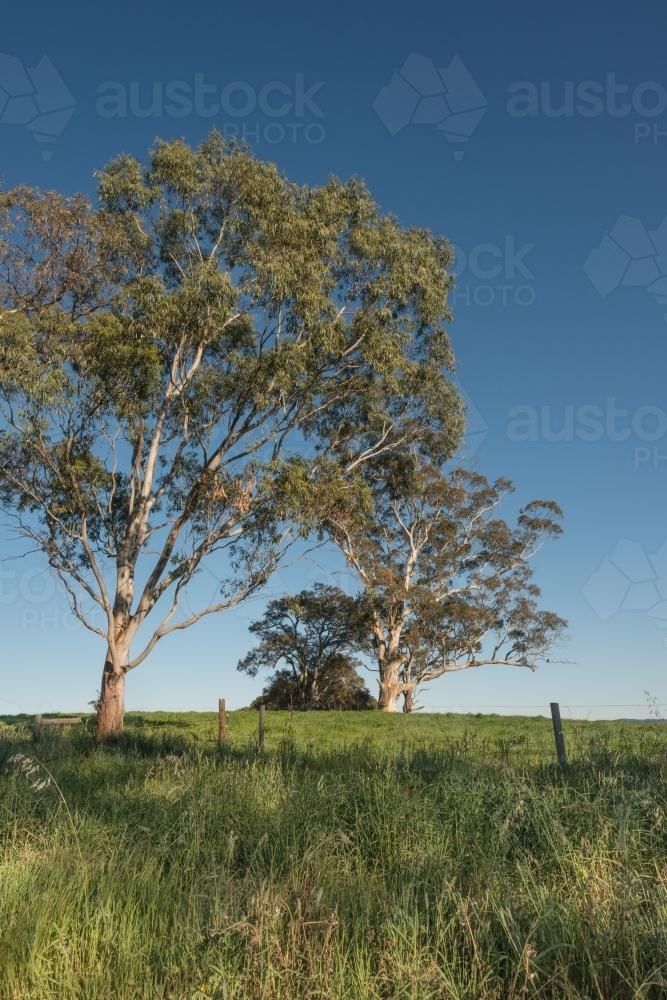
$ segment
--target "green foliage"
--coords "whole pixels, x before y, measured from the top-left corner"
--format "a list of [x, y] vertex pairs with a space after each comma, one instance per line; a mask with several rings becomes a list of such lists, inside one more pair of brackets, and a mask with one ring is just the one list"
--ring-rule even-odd
[[318, 672], [316, 697], [313, 697], [312, 686], [306, 697], [293, 672], [286, 668], [276, 670], [259, 697], [250, 706], [257, 709], [262, 703], [267, 708], [275, 710], [287, 709], [329, 711], [346, 711], [369, 710], [377, 707], [377, 702], [371, 695], [351, 658], [340, 654], [333, 654], [327, 658]]
[[368, 625], [364, 611], [357, 600], [336, 587], [318, 584], [312, 589], [270, 601], [261, 619], [250, 624], [250, 632], [260, 637], [260, 642], [238, 664], [237, 668], [254, 676], [262, 669], [275, 670], [274, 675], [258, 701], [275, 708], [320, 709], [372, 708], [372, 700], [356, 670], [358, 663], [351, 654], [358, 649]]
[[[294, 534], [297, 517], [303, 533], [315, 528], [328, 505], [364, 505], [363, 485], [345, 475], [377, 454], [388, 455], [409, 438], [426, 453], [447, 457], [456, 448], [463, 428], [462, 404], [450, 378], [453, 360], [448, 334], [451, 247], [423, 229], [403, 229], [393, 217], [382, 215], [362, 182], [332, 179], [319, 188], [295, 184], [246, 149], [213, 132], [196, 150], [179, 140], [157, 142], [145, 163], [123, 154], [98, 173], [99, 202], [21, 187], [0, 193], [0, 503], [61, 577], [76, 614], [105, 640], [115, 676], [128, 668], [127, 653], [157, 605], [163, 611], [128, 664], [136, 667], [166, 634], [244, 599], [266, 581]], [[179, 619], [179, 599], [205, 560], [212, 560], [222, 585], [218, 601]]]
[[337, 544], [362, 585], [368, 629], [363, 649], [377, 660], [380, 676], [380, 706], [391, 709], [399, 694], [406, 696], [406, 710], [411, 710], [414, 691], [421, 684], [449, 672], [490, 663], [535, 668], [562, 633], [567, 623], [555, 613], [539, 608], [540, 591], [532, 579], [530, 559], [545, 541], [559, 537], [562, 512], [554, 501], [534, 500], [520, 510], [515, 527], [496, 515], [513, 487], [506, 478], [490, 483], [484, 476], [462, 469], [450, 470], [426, 458], [409, 443], [402, 449], [360, 467], [356, 473], [365, 490], [363, 503], [321, 509], [323, 531]]

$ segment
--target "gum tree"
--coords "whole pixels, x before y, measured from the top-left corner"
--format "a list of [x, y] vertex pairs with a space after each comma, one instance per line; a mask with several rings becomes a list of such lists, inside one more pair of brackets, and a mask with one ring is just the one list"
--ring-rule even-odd
[[532, 557], [545, 541], [561, 534], [559, 506], [552, 500], [535, 500], [522, 507], [513, 526], [498, 516], [498, 510], [513, 489], [509, 480], [500, 479], [491, 484], [481, 475], [459, 469], [447, 474], [413, 450], [390, 456], [382, 464], [369, 463], [361, 474], [371, 498], [370, 503], [322, 514], [322, 527], [341, 550], [363, 587], [363, 601], [369, 621], [366, 651], [375, 661], [379, 675], [379, 709], [392, 712], [402, 695], [405, 711], [411, 711], [418, 686], [448, 673], [490, 664], [535, 669], [561, 634], [567, 623], [557, 615], [538, 606], [540, 590], [533, 580]]
[[[0, 501], [18, 531], [43, 553], [65, 588], [74, 613], [106, 646], [97, 714], [97, 738], [114, 737], [122, 728], [126, 673], [143, 663], [162, 638], [241, 601], [264, 584], [294, 535], [286, 513], [294, 496], [306, 497], [313, 483], [328, 483], [331, 510], [343, 510], [353, 500], [355, 471], [406, 444], [439, 437], [448, 453], [455, 448], [463, 426], [460, 400], [447, 375], [453, 361], [447, 335], [450, 246], [424, 230], [402, 229], [394, 218], [382, 215], [361, 182], [332, 179], [319, 188], [292, 184], [273, 167], [214, 133], [195, 150], [180, 141], [157, 143], [145, 165], [123, 154], [99, 173], [98, 202], [20, 187], [0, 196]], [[194, 608], [182, 599], [204, 563], [222, 580], [220, 592], [211, 604]]]

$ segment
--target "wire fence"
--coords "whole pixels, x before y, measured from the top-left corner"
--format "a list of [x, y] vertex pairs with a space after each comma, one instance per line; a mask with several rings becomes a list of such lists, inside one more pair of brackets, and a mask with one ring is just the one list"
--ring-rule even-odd
[[[654, 708], [667, 709], [667, 704], [659, 705], [645, 702], [636, 703], [603, 703], [571, 704], [567, 705], [560, 703], [562, 708], [566, 708], [570, 710], [579, 709], [597, 710], [611, 708], [642, 708], [647, 711]], [[479, 709], [484, 709], [496, 711], [500, 709], [513, 709], [517, 714], [526, 709], [545, 709], [544, 703], [513, 705], [504, 705], [495, 703], [484, 705], [477, 704], [473, 705], [462, 705], [457, 703], [456, 710], [462, 710], [475, 711]], [[429, 709], [446, 710], [452, 711], [451, 703], [447, 705], [429, 705]]]
[[[350, 770], [381, 760], [391, 760], [411, 770], [429, 772], [442, 767], [444, 759], [508, 763], [530, 767], [544, 764], [567, 766], [580, 762], [608, 766], [629, 758], [663, 763], [667, 772], [667, 726], [659, 711], [667, 706], [651, 703], [645, 719], [597, 721], [566, 717], [573, 706], [561, 705], [557, 720], [547, 705], [489, 706], [495, 711], [501, 708], [516, 710], [514, 715], [463, 713], [458, 705], [457, 711], [397, 714], [363, 711], [318, 712], [241, 710], [226, 712], [222, 727], [219, 713], [128, 713], [123, 736], [114, 751], [160, 757], [197, 752], [225, 758], [258, 758], [321, 766], [344, 758]], [[34, 717], [4, 717], [0, 724], [0, 759], [14, 747], [32, 743], [34, 752], [53, 758], [77, 752], [95, 752], [93, 715], [87, 716], [77, 725], [46, 726], [36, 730]], [[606, 708], [646, 708], [646, 704], [607, 703], [576, 706], [597, 711]], [[529, 707], [541, 710], [541, 714], [520, 716]]]

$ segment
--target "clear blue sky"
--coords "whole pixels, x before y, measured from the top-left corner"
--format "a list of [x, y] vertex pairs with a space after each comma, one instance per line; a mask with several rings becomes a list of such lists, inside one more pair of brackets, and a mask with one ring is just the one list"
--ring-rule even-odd
[[[555, 699], [573, 716], [647, 715], [645, 692], [666, 704], [667, 614], [667, 510], [667, 318], [667, 245], [665, 167], [667, 156], [667, 9], [647, 0], [634, 3], [413, 3], [395, 12], [378, 0], [319, 7], [310, 3], [232, 5], [116, 2], [111, 11], [78, 1], [64, 8], [42, 2], [10, 5], [4, 16], [0, 89], [0, 135], [4, 181], [94, 193], [93, 171], [122, 150], [141, 156], [157, 135], [199, 141], [212, 126], [247, 134], [259, 155], [274, 160], [293, 179], [317, 185], [330, 174], [362, 176], [382, 206], [408, 225], [427, 226], [460, 247], [453, 339], [462, 384], [476, 409], [467, 454], [482, 473], [512, 478], [520, 501], [555, 497], [567, 513], [565, 537], [538, 556], [538, 576], [547, 605], [570, 620], [569, 642], [557, 654], [570, 663], [546, 666], [535, 674], [493, 668], [442, 679], [421, 697], [425, 706], [539, 710]], [[17, 547], [3, 539], [0, 616], [3, 638], [0, 712], [81, 709], [97, 691], [103, 654], [100, 642], [74, 627], [37, 557], [8, 562]], [[246, 704], [262, 686], [235, 673], [235, 662], [251, 643], [246, 626], [262, 606], [254, 604], [168, 639], [128, 679], [128, 708], [213, 708], [221, 695], [234, 707]], [[341, 568], [337, 560], [322, 552], [319, 561], [284, 571], [271, 590], [300, 588]]]

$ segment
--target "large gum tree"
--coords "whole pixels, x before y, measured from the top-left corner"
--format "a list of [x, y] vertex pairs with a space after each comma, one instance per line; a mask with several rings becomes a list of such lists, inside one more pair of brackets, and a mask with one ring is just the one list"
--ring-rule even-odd
[[[447, 333], [451, 248], [424, 229], [403, 229], [393, 217], [382, 215], [361, 182], [332, 179], [318, 188], [290, 183], [276, 168], [213, 132], [196, 150], [181, 141], [158, 142], [145, 163], [123, 154], [100, 172], [97, 201], [19, 186], [0, 195], [0, 501], [15, 529], [43, 553], [65, 588], [74, 613], [106, 647], [97, 710], [97, 739], [113, 738], [123, 727], [125, 675], [144, 661], [163, 637], [244, 599], [264, 584], [293, 536], [287, 512], [296, 493], [302, 505], [312, 483], [328, 484], [327, 503], [338, 513], [354, 500], [356, 470], [414, 441], [436, 441], [450, 453], [462, 433], [462, 404], [448, 376], [453, 363]], [[190, 583], [206, 562], [222, 581], [214, 603], [193, 609]]]

